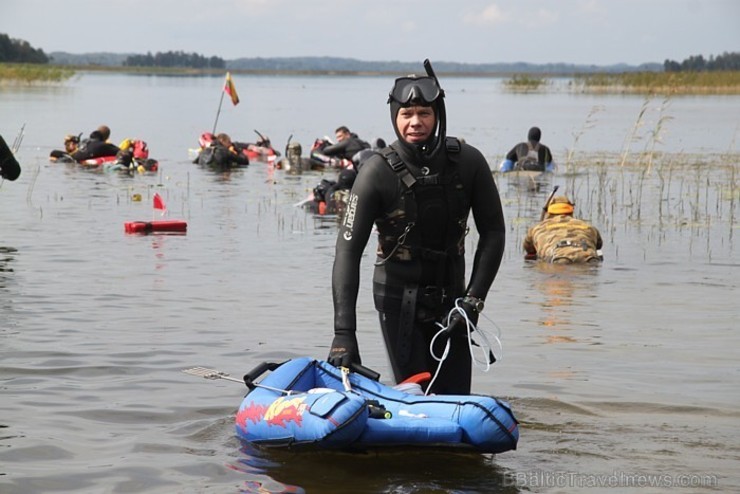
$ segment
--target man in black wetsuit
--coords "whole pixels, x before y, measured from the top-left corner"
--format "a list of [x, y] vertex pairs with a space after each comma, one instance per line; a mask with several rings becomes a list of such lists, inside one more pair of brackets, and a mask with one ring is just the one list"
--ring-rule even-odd
[[500, 171], [504, 172], [511, 171], [528, 171], [551, 172], [555, 169], [552, 154], [549, 147], [540, 142], [541, 136], [541, 130], [537, 127], [531, 127], [528, 132], [527, 142], [520, 142], [511, 149], [500, 166]]
[[236, 145], [227, 133], [219, 133], [210, 144], [201, 150], [196, 161], [198, 164], [222, 170], [249, 165], [249, 159], [240, 145]]
[[[373, 282], [374, 301], [379, 314], [381, 327], [396, 382], [425, 371], [434, 373], [438, 365], [429, 350], [431, 340], [440, 329], [435, 323], [448, 324], [451, 348], [430, 391], [439, 394], [468, 394], [471, 386], [471, 358], [468, 346], [466, 317], [475, 324], [491, 285], [499, 269], [505, 244], [505, 224], [499, 195], [487, 162], [477, 149], [446, 135], [444, 94], [432, 72], [432, 76], [410, 76], [397, 79], [389, 97], [391, 120], [398, 140], [365, 161], [354, 183], [338, 233], [332, 279], [334, 310], [334, 338], [327, 360], [334, 365], [348, 367], [361, 361], [356, 336], [356, 306], [360, 276], [360, 261], [374, 225], [378, 228], [378, 245]], [[480, 236], [474, 257], [471, 278], [466, 287], [464, 248], [468, 217], [471, 210]], [[436, 355], [441, 355], [447, 337], [437, 338]], [[463, 309], [447, 317], [456, 302]]]
[[88, 159], [92, 159], [101, 157], [116, 156], [119, 151], [119, 147], [106, 141], [106, 137], [105, 133], [95, 129], [90, 135], [88, 139], [81, 144], [79, 148], [72, 153], [71, 156], [75, 161], [80, 162]]
[[340, 126], [335, 131], [336, 143], [323, 148], [320, 152], [324, 155], [341, 159], [346, 159], [351, 161], [354, 155], [364, 149], [370, 148], [370, 144], [358, 137], [358, 135], [350, 131], [348, 127], [344, 126]]

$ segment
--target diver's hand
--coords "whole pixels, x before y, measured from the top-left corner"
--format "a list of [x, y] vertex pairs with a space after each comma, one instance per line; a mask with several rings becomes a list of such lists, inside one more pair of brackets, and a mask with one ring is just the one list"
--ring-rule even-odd
[[457, 304], [447, 321], [446, 329], [446, 333], [451, 336], [462, 335], [467, 336], [468, 332], [468, 321], [471, 325], [470, 330], [474, 330], [477, 324], [479, 316], [473, 305], [461, 299]]
[[327, 362], [336, 367], [345, 367], [350, 368], [352, 363], [361, 364], [361, 360], [356, 337], [356, 332], [353, 330], [337, 329], [331, 346]]

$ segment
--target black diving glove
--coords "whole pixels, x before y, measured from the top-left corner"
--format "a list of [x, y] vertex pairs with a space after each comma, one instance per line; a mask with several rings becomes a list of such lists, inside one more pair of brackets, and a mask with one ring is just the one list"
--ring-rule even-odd
[[338, 329], [335, 333], [331, 346], [327, 362], [336, 367], [345, 367], [350, 368], [352, 363], [361, 364], [361, 360], [356, 337], [356, 333], [354, 330]]
[[477, 325], [479, 315], [472, 303], [469, 303], [464, 299], [456, 304], [456, 309], [448, 319], [446, 333], [451, 336], [460, 335], [467, 336], [467, 324], [465, 314], [473, 326]]

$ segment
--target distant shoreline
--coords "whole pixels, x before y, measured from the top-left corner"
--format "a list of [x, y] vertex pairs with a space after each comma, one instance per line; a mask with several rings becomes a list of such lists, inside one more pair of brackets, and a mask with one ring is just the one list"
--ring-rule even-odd
[[[506, 72], [451, 72], [439, 71], [438, 75], [445, 78], [479, 78], [506, 79], [505, 84], [508, 90], [518, 92], [547, 92], [551, 79], [573, 79], [568, 91], [579, 93], [647, 94], [682, 95], [740, 95], [740, 71], [716, 72], [638, 72], [582, 74], [546, 73], [526, 74]], [[79, 72], [107, 72], [143, 75], [196, 76], [223, 76], [227, 69], [205, 69], [183, 68], [103, 66], [87, 65], [52, 65], [6, 64], [0, 63], [0, 84], [61, 84]], [[407, 74], [394, 71], [291, 69], [236, 69], [228, 71], [234, 74], [272, 76], [337, 77], [397, 77]]]

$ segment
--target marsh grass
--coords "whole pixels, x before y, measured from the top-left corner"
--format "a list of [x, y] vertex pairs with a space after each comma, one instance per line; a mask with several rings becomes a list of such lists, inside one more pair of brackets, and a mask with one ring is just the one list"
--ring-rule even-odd
[[569, 184], [566, 188], [566, 192], [575, 190], [575, 178], [576, 177], [578, 168], [575, 163], [574, 159], [580, 138], [591, 128], [595, 127], [596, 121], [596, 114], [604, 110], [604, 107], [598, 105], [592, 107], [580, 129], [572, 133], [573, 137], [573, 145], [568, 149], [564, 165], [566, 177], [570, 177]]
[[[541, 207], [555, 184], [565, 182], [565, 193], [576, 205], [575, 216], [591, 222], [600, 230], [607, 244], [624, 235], [644, 245], [645, 256], [666, 241], [686, 241], [693, 256], [696, 248], [711, 261], [718, 250], [733, 250], [733, 235], [740, 212], [740, 154], [736, 149], [739, 124], [726, 152], [706, 154], [669, 153], [659, 149], [673, 117], [669, 114], [671, 99], [667, 96], [653, 109], [653, 98], [646, 98], [629, 133], [625, 136], [623, 150], [618, 153], [585, 153], [578, 151], [579, 139], [596, 125], [595, 115], [603, 109], [597, 106], [592, 108], [580, 129], [573, 133], [573, 146], [568, 150], [565, 167], [549, 179], [551, 184], [538, 190], [502, 188], [505, 207], [516, 209], [515, 220], [509, 225], [519, 246], [529, 227], [538, 221]], [[633, 151], [631, 146], [638, 141], [644, 141], [643, 149]], [[613, 254], [618, 257], [619, 247], [615, 244]], [[506, 174], [499, 180], [506, 180]]]
[[528, 92], [531, 91], [538, 91], [551, 85], [551, 81], [545, 77], [528, 74], [516, 74], [504, 81], [504, 87], [509, 90], [514, 91]]
[[740, 94], [740, 71], [723, 71], [721, 72], [635, 72], [612, 74], [601, 73], [595, 74], [576, 74], [572, 82], [572, 89], [585, 92], [610, 93], [618, 92], [627, 93], [672, 94]]
[[51, 65], [29, 64], [18, 64], [0, 63], [0, 84], [25, 84], [29, 85], [34, 84], [61, 83], [74, 76], [75, 71], [69, 68]]
[[[575, 216], [590, 222], [600, 230], [605, 243], [615, 261], [619, 258], [619, 243], [630, 242], [644, 247], [645, 256], [659, 256], [660, 246], [665, 242], [684, 242], [692, 256], [705, 257], [709, 263], [716, 257], [732, 258], [734, 231], [738, 228], [737, 219], [740, 214], [740, 184], [738, 179], [740, 164], [740, 153], [732, 152], [708, 155], [692, 155], [681, 153], [661, 153], [654, 157], [651, 173], [647, 173], [645, 163], [630, 161], [621, 166], [621, 155], [617, 153], [609, 155], [600, 153], [582, 154], [574, 164], [579, 170], [578, 176], [553, 177], [552, 184], [561, 183], [563, 177], [569, 184], [568, 196], [575, 204]], [[539, 220], [539, 210], [552, 189], [543, 189], [535, 194], [531, 191], [508, 188], [502, 183], [502, 196], [505, 208], [516, 211], [508, 226], [517, 247], [514, 256], [522, 255], [521, 243], [528, 229]]]
[[651, 98], [647, 97], [644, 101], [639, 112], [636, 120], [630, 132], [625, 139], [623, 146], [622, 157], [620, 164], [620, 166], [624, 166], [629, 155], [631, 144], [640, 139], [639, 130], [644, 126], [644, 119], [651, 102]]

